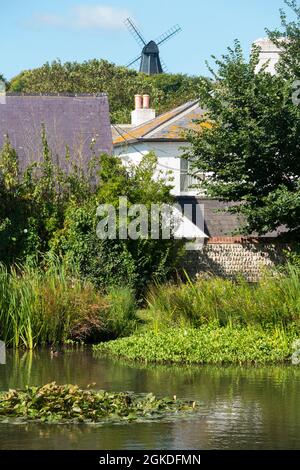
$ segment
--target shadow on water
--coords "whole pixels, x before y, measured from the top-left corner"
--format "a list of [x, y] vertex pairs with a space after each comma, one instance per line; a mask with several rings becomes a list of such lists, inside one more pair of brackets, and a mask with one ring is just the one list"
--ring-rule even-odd
[[32, 352], [8, 351], [5, 365], [0, 365], [0, 390], [6, 390], [10, 388], [23, 388], [27, 385], [41, 385], [53, 381], [61, 384], [72, 383], [84, 388], [91, 383], [96, 382], [96, 388], [117, 391], [151, 392], [162, 396], [175, 394], [180, 398], [199, 400], [204, 405], [198, 417], [162, 422], [133, 423], [124, 425], [107, 424], [103, 426], [26, 424], [19, 425], [7, 424], [0, 424], [0, 449], [177, 449], [300, 449], [300, 367], [220, 367], [209, 366], [201, 367], [188, 367], [146, 366], [122, 362], [103, 357], [96, 358], [90, 350], [66, 351], [57, 357], [51, 358], [48, 350], [41, 350]]

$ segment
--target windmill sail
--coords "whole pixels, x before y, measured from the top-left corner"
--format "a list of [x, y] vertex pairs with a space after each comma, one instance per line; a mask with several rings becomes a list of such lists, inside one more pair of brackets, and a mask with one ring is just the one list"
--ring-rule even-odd
[[140, 31], [131, 19], [127, 18], [125, 22], [128, 29], [133, 36], [136, 41], [142, 49], [142, 51], [140, 55], [129, 63], [126, 67], [130, 67], [140, 60], [140, 67], [139, 71], [148, 75], [161, 74], [167, 71], [166, 67], [160, 58], [159, 47], [181, 31], [181, 29], [179, 25], [174, 26], [162, 35], [155, 41], [151, 41], [147, 43], [144, 37]]
[[126, 25], [129, 31], [132, 35], [138, 44], [143, 47], [144, 46], [146, 45], [146, 41], [140, 31], [134, 23], [131, 18], [127, 18], [125, 21], [125, 25]]
[[171, 28], [166, 32], [159, 37], [155, 42], [156, 42], [158, 46], [161, 45], [169, 40], [183, 30], [181, 28], [179, 25], [176, 25]]

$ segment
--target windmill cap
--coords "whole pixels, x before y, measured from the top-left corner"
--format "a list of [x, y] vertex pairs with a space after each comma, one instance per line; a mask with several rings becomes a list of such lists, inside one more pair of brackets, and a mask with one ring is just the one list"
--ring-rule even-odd
[[159, 49], [157, 45], [154, 41], [150, 41], [143, 49], [143, 53], [146, 54], [157, 54], [159, 53]]

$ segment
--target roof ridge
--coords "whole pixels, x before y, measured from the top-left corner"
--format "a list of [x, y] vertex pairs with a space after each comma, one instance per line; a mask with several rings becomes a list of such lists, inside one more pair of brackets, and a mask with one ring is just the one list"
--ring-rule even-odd
[[[163, 119], [163, 117], [170, 114], [170, 113], [174, 113], [167, 120], [163, 122], [163, 123], [164, 124], [170, 120], [174, 118], [184, 110], [187, 110], [188, 108], [193, 106], [199, 102], [199, 98], [198, 100], [189, 101], [175, 108], [169, 110], [157, 116], [151, 120], [143, 123], [138, 126], [132, 128], [131, 130], [134, 131], [138, 131], [138, 130], [146, 125], [149, 125], [159, 119]], [[156, 129], [156, 127], [154, 127], [153, 129], [149, 130], [146, 134]], [[163, 124], [160, 123], [157, 127], [158, 127]]]
[[147, 138], [147, 136], [155, 132], [162, 127], [163, 128], [167, 126], [174, 120], [180, 119], [180, 116], [188, 114], [196, 107], [200, 107], [199, 99], [189, 101], [175, 108], [160, 115], [155, 118], [140, 125], [127, 130], [123, 129], [122, 132], [122, 136], [120, 135], [113, 139], [114, 145], [120, 145], [134, 141], [142, 141]]
[[175, 113], [166, 120], [166, 121], [159, 123], [143, 135], [143, 137], [145, 137], [158, 129], [162, 126], [168, 125], [168, 122], [173, 120], [177, 118], [182, 112], [186, 112], [191, 108], [199, 103], [199, 100], [197, 100], [193, 102], [187, 102], [186, 104], [190, 103], [189, 104], [189, 106], [184, 107], [184, 106], [176, 108], [174, 108], [173, 112]]

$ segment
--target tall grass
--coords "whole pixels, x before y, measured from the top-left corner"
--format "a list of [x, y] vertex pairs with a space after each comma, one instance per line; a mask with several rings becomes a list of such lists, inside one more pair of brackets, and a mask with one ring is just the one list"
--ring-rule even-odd
[[108, 324], [108, 329], [111, 335], [115, 337], [122, 337], [127, 336], [134, 332], [137, 328], [137, 318], [136, 314], [137, 310], [137, 304], [134, 293], [131, 288], [123, 287], [111, 287], [108, 291], [106, 299], [109, 305]]
[[[75, 272], [59, 263], [53, 262], [45, 269], [28, 265], [12, 268], [9, 272], [6, 267], [0, 264], [0, 336], [10, 347], [32, 349], [38, 345], [62, 343], [69, 339], [80, 340], [98, 340], [109, 335], [114, 336], [114, 328], [110, 320], [113, 311], [117, 311], [117, 293], [112, 297], [106, 296], [96, 290], [89, 282], [79, 279]], [[132, 305], [133, 294], [129, 291], [126, 298], [124, 290], [122, 290], [122, 306], [126, 311], [126, 305]]]
[[162, 285], [156, 285], [149, 290], [147, 298], [148, 307], [144, 317], [150, 321], [154, 330], [180, 326], [187, 326], [198, 327], [216, 320], [220, 326], [231, 325], [260, 325], [264, 327], [286, 327], [291, 324], [299, 324], [300, 314], [300, 268], [288, 264], [283, 271], [265, 273], [257, 285], [250, 284], [243, 280], [233, 281], [220, 278], [199, 279], [193, 283], [188, 277], [186, 283]]

